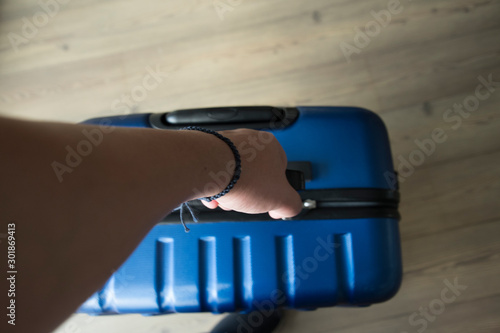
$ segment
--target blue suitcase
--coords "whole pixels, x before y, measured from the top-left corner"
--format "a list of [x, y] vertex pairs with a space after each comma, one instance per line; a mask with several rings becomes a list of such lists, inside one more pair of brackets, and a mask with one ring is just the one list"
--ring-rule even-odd
[[286, 220], [272, 220], [267, 214], [251, 215], [207, 209], [193, 201], [199, 223], [188, 223], [191, 232], [186, 233], [179, 222], [179, 212], [173, 212], [153, 228], [119, 270], [114, 273], [104, 287], [87, 300], [77, 311], [92, 314], [117, 314], [130, 313], [157, 314], [177, 312], [223, 312], [248, 311], [279, 308], [311, 309], [341, 305], [364, 306], [388, 300], [397, 292], [401, 282], [402, 270], [400, 246], [397, 179], [393, 167], [387, 132], [383, 123], [377, 115], [364, 109], [347, 107], [306, 107], [290, 108], [256, 107], [238, 107], [183, 110], [167, 113], [139, 114], [90, 119], [84, 123], [90, 124], [169, 129], [176, 129], [192, 125], [218, 130], [243, 127], [272, 131], [287, 153], [290, 173], [300, 176], [294, 179], [304, 203], [304, 209], [297, 217]]

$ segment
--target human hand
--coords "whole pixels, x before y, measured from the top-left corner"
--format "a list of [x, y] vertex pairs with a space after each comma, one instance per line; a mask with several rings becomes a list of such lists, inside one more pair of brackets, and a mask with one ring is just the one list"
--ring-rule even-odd
[[[302, 201], [296, 190], [289, 184], [285, 174], [287, 159], [285, 152], [275, 137], [271, 133], [246, 129], [238, 129], [236, 130], [223, 131], [219, 133], [230, 139], [239, 150], [241, 157], [241, 177], [230, 192], [216, 200], [210, 202], [202, 201], [205, 206], [212, 209], [219, 207], [225, 210], [233, 210], [250, 214], [267, 213], [273, 218], [277, 219], [296, 216], [302, 210]], [[227, 179], [233, 178], [231, 173]]]

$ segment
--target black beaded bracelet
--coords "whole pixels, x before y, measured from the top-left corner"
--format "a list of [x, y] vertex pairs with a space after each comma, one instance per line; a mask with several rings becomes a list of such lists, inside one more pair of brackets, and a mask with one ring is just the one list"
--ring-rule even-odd
[[194, 126], [189, 126], [180, 129], [183, 130], [195, 130], [214, 135], [215, 136], [226, 143], [230, 148], [234, 156], [235, 160], [235, 164], [234, 173], [232, 178], [230, 182], [224, 190], [217, 194], [213, 196], [201, 198], [199, 199], [209, 202], [217, 199], [223, 196], [229, 192], [235, 185], [239, 179], [241, 174], [241, 160], [240, 155], [237, 149], [231, 140], [214, 131], [200, 127]]

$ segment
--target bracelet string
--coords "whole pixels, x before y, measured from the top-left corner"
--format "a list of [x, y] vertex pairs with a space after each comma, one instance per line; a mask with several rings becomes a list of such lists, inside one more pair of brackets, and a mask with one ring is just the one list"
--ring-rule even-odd
[[[235, 185], [239, 179], [241, 175], [241, 158], [239, 152], [234, 144], [231, 140], [217, 132], [205, 128], [194, 126], [190, 126], [179, 129], [182, 130], [194, 130], [199, 131], [216, 136], [218, 138], [223, 141], [228, 145], [232, 152], [235, 160], [235, 165], [233, 175], [231, 180], [224, 190], [217, 194], [209, 197], [198, 198], [201, 200], [208, 202], [215, 200], [227, 194]], [[183, 226], [186, 232], [189, 232], [190, 229], [185, 224], [183, 216], [186, 209], [188, 210], [192, 217], [194, 222], [199, 222], [188, 202], [186, 202], [176, 209], [180, 209], [180, 219]]]

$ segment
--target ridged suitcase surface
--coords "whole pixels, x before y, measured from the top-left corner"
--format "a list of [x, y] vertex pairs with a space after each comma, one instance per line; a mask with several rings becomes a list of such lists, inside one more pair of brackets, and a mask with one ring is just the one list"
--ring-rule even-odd
[[[176, 128], [189, 124], [217, 129], [247, 127], [269, 130], [275, 135], [285, 150], [292, 169], [299, 169], [306, 175], [305, 190], [299, 192], [308, 205], [298, 217], [290, 220], [271, 220], [264, 215], [231, 214], [200, 211], [201, 223], [187, 223], [191, 231], [187, 234], [178, 221], [180, 213], [174, 212], [164, 221], [155, 226], [130, 257], [102, 288], [80, 307], [79, 312], [95, 314], [124, 313], [154, 314], [176, 312], [225, 312], [259, 310], [280, 307], [307, 309], [340, 305], [367, 305], [388, 300], [398, 291], [402, 274], [397, 206], [398, 198], [387, 132], [380, 118], [372, 112], [363, 109], [343, 107], [298, 107], [293, 109], [265, 108], [236, 108], [192, 110], [167, 118], [167, 114], [145, 114], [91, 119], [86, 123], [137, 127]], [[249, 113], [258, 117], [248, 120]]]

